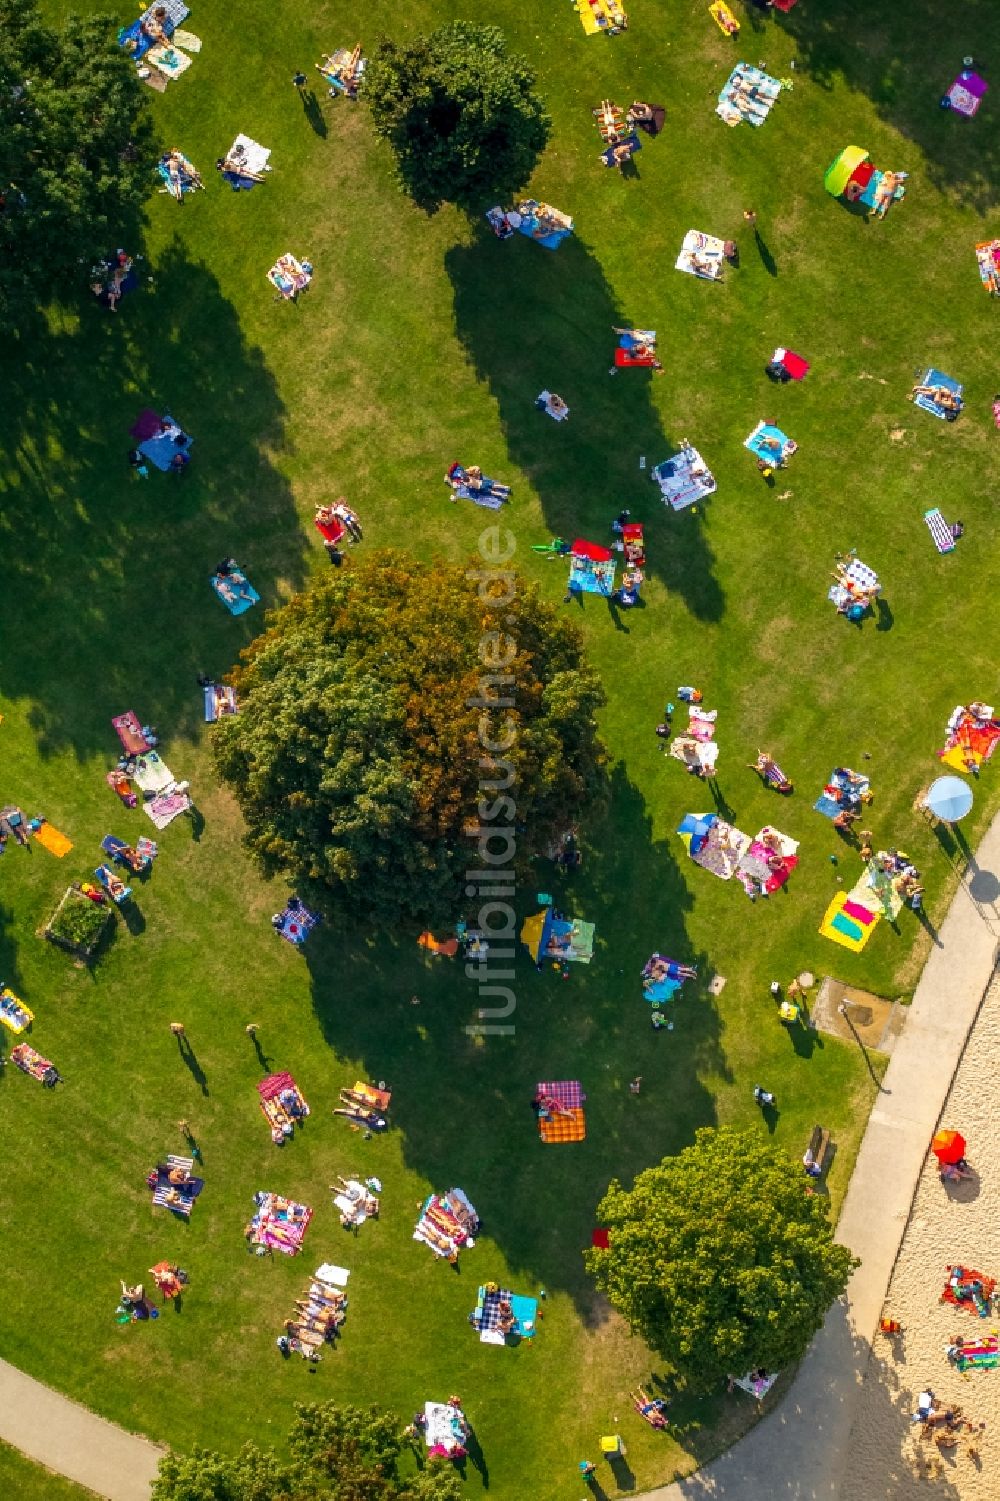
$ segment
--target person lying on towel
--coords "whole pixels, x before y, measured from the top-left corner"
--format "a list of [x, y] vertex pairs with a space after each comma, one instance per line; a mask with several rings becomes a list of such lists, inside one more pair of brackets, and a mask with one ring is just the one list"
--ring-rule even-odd
[[264, 176], [250, 171], [241, 159], [228, 155], [224, 158], [217, 159], [215, 164], [216, 170], [225, 175], [232, 177], [240, 178], [257, 183], [265, 182]]
[[958, 394], [943, 386], [918, 383], [911, 390], [911, 400], [921, 396], [927, 397], [936, 405], [947, 413], [953, 412], [957, 414], [962, 408], [962, 399]]
[[169, 17], [165, 6], [159, 5], [141, 21], [141, 31], [154, 44], [168, 45], [173, 28], [168, 32]]

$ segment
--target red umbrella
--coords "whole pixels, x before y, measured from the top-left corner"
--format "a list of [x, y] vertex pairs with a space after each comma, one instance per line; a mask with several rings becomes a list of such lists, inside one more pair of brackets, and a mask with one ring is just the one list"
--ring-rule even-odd
[[941, 1165], [958, 1163], [965, 1155], [966, 1151], [966, 1140], [960, 1133], [950, 1130], [944, 1130], [936, 1133], [931, 1144], [931, 1149]]

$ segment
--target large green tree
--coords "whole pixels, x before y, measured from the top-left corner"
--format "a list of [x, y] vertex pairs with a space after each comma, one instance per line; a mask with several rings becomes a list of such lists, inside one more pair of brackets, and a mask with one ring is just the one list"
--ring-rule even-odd
[[542, 102], [533, 91], [534, 77], [524, 58], [508, 52], [504, 34], [497, 28], [457, 20], [402, 46], [384, 39], [368, 63], [361, 90], [370, 107], [377, 134], [392, 146], [402, 187], [420, 206], [433, 210], [448, 201], [474, 214], [510, 197], [527, 182], [546, 143], [551, 127]]
[[192, 1456], [167, 1455], [161, 1462], [152, 1501], [461, 1501], [462, 1485], [451, 1466], [432, 1466], [409, 1478], [399, 1476], [399, 1464], [405, 1445], [398, 1418], [377, 1408], [360, 1409], [327, 1403], [299, 1406], [290, 1437], [291, 1458], [282, 1459], [250, 1442], [234, 1458], [199, 1449]]
[[286, 870], [296, 881], [324, 887], [336, 909], [351, 917], [419, 923], [453, 919], [466, 904], [463, 895], [469, 867], [522, 869], [576, 817], [599, 785], [601, 757], [594, 718], [603, 696], [597, 677], [584, 662], [580, 633], [510, 569], [424, 562], [386, 550], [325, 577], [270, 617], [269, 629], [246, 649], [233, 675], [241, 712], [217, 726], [216, 763], [235, 791], [247, 823], [247, 843], [268, 874]]
[[810, 1192], [799, 1163], [757, 1136], [730, 1128], [702, 1128], [691, 1147], [638, 1175], [631, 1190], [613, 1180], [598, 1209], [598, 1221], [609, 1229], [609, 1249], [586, 1251], [586, 1263], [599, 1289], [670, 1366], [676, 1377], [694, 1391], [708, 1391], [728, 1374], [741, 1375], [759, 1367], [777, 1371], [800, 1359], [833, 1301], [844, 1291], [854, 1261], [849, 1251], [834, 1241], [826, 1199]]
[[142, 204], [149, 188], [153, 149], [142, 84], [133, 65], [116, 42], [117, 22], [106, 16], [69, 17], [58, 31], [43, 21], [33, 0], [2, 0], [0, 14], [0, 325], [15, 327], [41, 305], [68, 292], [85, 295], [90, 265], [122, 245], [134, 251]]

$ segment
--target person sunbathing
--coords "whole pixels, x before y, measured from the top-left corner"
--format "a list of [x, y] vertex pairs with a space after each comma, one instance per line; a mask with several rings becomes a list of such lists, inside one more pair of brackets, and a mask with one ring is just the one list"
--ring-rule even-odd
[[549, 409], [554, 415], [558, 415], [568, 412], [568, 407], [564, 400], [555, 393], [550, 393], [548, 400]]
[[957, 411], [961, 409], [961, 398], [947, 387], [940, 385], [918, 383], [911, 390], [911, 400], [921, 396], [927, 397], [936, 405], [946, 411]]
[[202, 189], [203, 183], [199, 173], [179, 149], [173, 148], [163, 159], [163, 164], [167, 171], [169, 188], [178, 202], [182, 201], [183, 190], [186, 185]]
[[179, 1167], [175, 1167], [170, 1169], [167, 1175], [168, 1182], [175, 1187], [185, 1186], [190, 1184], [194, 1181], [191, 1175], [185, 1168]]
[[215, 163], [216, 170], [223, 174], [225, 174], [256, 183], [261, 183], [265, 181], [264, 175], [250, 171], [242, 160], [229, 154], [223, 158], [217, 159]]
[[142, 33], [154, 44], [168, 45], [170, 40], [170, 33], [166, 30], [170, 20], [165, 6], [159, 5], [142, 20], [140, 28]]

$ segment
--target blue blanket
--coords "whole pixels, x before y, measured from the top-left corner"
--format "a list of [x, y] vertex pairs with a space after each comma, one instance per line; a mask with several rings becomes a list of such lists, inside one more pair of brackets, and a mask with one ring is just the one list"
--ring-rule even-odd
[[210, 582], [217, 595], [232, 615], [238, 616], [243, 614], [259, 601], [260, 597], [240, 571], [235, 570], [224, 578], [214, 575]]
[[[953, 393], [961, 403], [963, 396], [963, 386], [958, 382], [933, 367], [926, 371], [919, 384], [931, 386], [940, 386]], [[956, 413], [940, 406], [927, 395], [922, 394], [914, 397], [914, 404], [942, 420], [955, 417]]]

